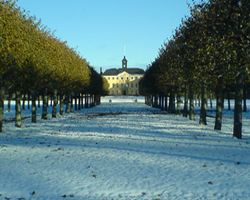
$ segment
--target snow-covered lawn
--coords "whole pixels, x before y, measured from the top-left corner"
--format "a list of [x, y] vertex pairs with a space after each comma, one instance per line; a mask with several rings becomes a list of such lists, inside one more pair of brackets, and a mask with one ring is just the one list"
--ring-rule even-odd
[[[22, 130], [15, 128], [13, 122], [5, 124], [4, 133], [0, 135], [0, 200], [12, 199], [25, 200], [31, 199], [44, 200], [61, 200], [65, 199], [80, 200], [133, 200], [204, 199], [250, 199], [250, 119], [244, 120], [243, 140], [232, 139], [232, 121], [230, 117], [224, 119], [223, 130], [218, 132], [213, 131], [213, 118], [209, 118], [209, 124], [206, 128], [199, 126], [197, 121], [191, 122], [181, 116], [169, 115], [164, 114], [143, 104], [143, 98], [138, 98], [121, 100], [113, 97], [105, 97], [101, 106], [45, 121], [39, 119], [37, 124], [31, 124], [29, 119], [25, 119]], [[112, 103], [108, 102], [112, 98]]]

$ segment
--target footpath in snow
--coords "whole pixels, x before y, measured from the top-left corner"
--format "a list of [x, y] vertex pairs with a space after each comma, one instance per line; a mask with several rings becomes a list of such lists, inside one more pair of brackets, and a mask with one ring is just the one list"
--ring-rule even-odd
[[216, 133], [213, 129], [213, 118], [208, 118], [208, 126], [204, 127], [198, 125], [197, 121], [192, 122], [182, 116], [166, 115], [157, 110], [144, 105], [143, 98], [132, 98], [122, 99], [111, 97], [102, 98], [102, 105], [46, 121], [39, 119], [37, 124], [31, 124], [29, 118], [24, 120], [23, 128], [19, 129], [14, 127], [14, 122], [8, 122], [4, 128], [4, 133], [0, 135], [0, 200], [65, 200], [139, 200], [204, 199], [246, 200], [250, 198], [250, 137], [249, 133], [250, 125], [250, 119], [244, 120], [243, 140], [232, 139], [232, 121], [230, 117], [224, 119], [223, 130]]

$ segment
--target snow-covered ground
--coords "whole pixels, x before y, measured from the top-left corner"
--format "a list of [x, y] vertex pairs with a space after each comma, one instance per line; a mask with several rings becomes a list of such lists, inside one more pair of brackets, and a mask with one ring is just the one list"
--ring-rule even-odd
[[250, 199], [250, 118], [244, 120], [243, 139], [239, 140], [232, 138], [232, 117], [224, 117], [223, 131], [214, 132], [213, 127], [214, 118], [208, 118], [209, 126], [199, 126], [197, 121], [192, 122], [180, 116], [162, 114], [157, 110], [144, 105], [142, 97], [130, 97], [122, 100], [117, 97], [107, 97], [102, 99], [102, 105], [46, 121], [38, 119], [38, 124], [31, 124], [29, 118], [25, 119], [22, 129], [14, 128], [14, 122], [4, 123], [4, 133], [0, 135], [0, 200], [14, 199], [19, 200], [35, 199], [40, 200], [61, 200], [65, 199], [80, 200], [129, 200], [208, 199], [221, 199], [232, 200]]

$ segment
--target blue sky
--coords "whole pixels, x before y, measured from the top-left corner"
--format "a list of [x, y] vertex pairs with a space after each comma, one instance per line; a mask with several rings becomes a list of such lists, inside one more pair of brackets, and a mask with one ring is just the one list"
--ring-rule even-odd
[[173, 35], [174, 30], [180, 25], [182, 19], [190, 13], [187, 4], [190, 0], [66, 0], [18, 0], [18, 5], [23, 9], [42, 20], [42, 24], [46, 26], [52, 31], [54, 31], [56, 36], [62, 40], [68, 42], [69, 46], [77, 49], [81, 56], [87, 59], [87, 61], [99, 71], [100, 66], [104, 69], [112, 67], [121, 67], [121, 62], [124, 52], [124, 45], [129, 67], [139, 67], [144, 68], [153, 61], [158, 54], [158, 51], [162, 44]]

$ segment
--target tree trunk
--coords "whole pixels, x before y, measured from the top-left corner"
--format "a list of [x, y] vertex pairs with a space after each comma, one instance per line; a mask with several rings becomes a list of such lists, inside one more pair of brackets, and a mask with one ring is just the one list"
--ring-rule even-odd
[[48, 118], [48, 102], [47, 89], [45, 89], [43, 97], [43, 101], [42, 112], [42, 119], [47, 120]]
[[228, 110], [231, 110], [231, 106], [230, 99], [228, 99]]
[[4, 92], [5, 94], [4, 89], [2, 86], [0, 89], [0, 132], [4, 131], [3, 130], [3, 125], [4, 111]]
[[67, 95], [66, 98], [66, 106], [65, 111], [66, 113], [70, 113], [71, 103], [70, 99], [70, 95]]
[[22, 124], [21, 115], [21, 97], [20, 92], [16, 92], [16, 102], [15, 107], [16, 111], [15, 118], [15, 126], [20, 128]]
[[162, 95], [159, 95], [159, 106], [158, 106], [162, 111]]
[[156, 95], [154, 96], [153, 107], [156, 108], [158, 107], [158, 96]]
[[53, 105], [53, 95], [50, 95], [50, 100], [49, 104], [50, 102], [50, 107], [54, 106]]
[[42, 107], [41, 106], [40, 101], [40, 95], [38, 95], [38, 108]]
[[242, 103], [243, 93], [243, 89], [242, 85], [243, 81], [242, 73], [240, 72], [238, 76], [236, 78], [235, 98], [234, 118], [233, 136], [239, 139], [243, 138], [242, 137]]
[[243, 112], [247, 112], [247, 90], [246, 86], [244, 86], [243, 95]]
[[68, 113], [69, 111], [69, 98], [67, 94], [65, 97], [65, 113]]
[[162, 111], [165, 110], [164, 105], [164, 97], [165, 96], [161, 95], [161, 109]]
[[227, 94], [228, 106], [228, 110], [231, 110], [231, 106], [230, 97], [230, 92], [228, 90]]
[[194, 99], [194, 103], [195, 107], [198, 107], [198, 97], [195, 97]]
[[26, 97], [27, 96], [23, 95], [22, 104], [22, 109], [25, 110], [25, 103]]
[[28, 108], [30, 111], [30, 94], [28, 92], [28, 98], [27, 96], [28, 100]]
[[173, 91], [173, 89], [170, 89], [169, 104], [169, 105], [168, 109], [169, 113], [175, 113], [175, 95]]
[[84, 107], [83, 94], [81, 92], [80, 96], [81, 102], [81, 109], [85, 108]]
[[215, 124], [214, 129], [217, 130], [221, 130], [222, 124], [222, 119], [223, 103], [223, 77], [219, 77], [217, 85], [216, 94], [216, 109]]
[[193, 88], [190, 84], [189, 89], [189, 119], [191, 120], [195, 120], [194, 104], [194, 95]]
[[166, 94], [165, 99], [165, 111], [168, 111], [168, 96]]
[[148, 105], [149, 105], [149, 96], [145, 96], [145, 104]]
[[58, 103], [57, 96], [57, 90], [56, 89], [54, 90], [53, 101], [52, 116], [52, 118], [56, 118], [57, 114], [57, 107]]
[[156, 103], [155, 99], [156, 99], [155, 95], [152, 95], [152, 107], [156, 107]]
[[32, 92], [32, 123], [36, 123], [37, 119], [36, 118], [37, 111], [36, 106], [36, 96], [34, 92]]
[[74, 101], [75, 103], [74, 108], [75, 106], [75, 111], [79, 110], [78, 109], [78, 105], [77, 96], [75, 93], [74, 97]]
[[94, 106], [93, 99], [93, 95], [91, 93], [90, 98], [90, 104], [92, 108]]
[[93, 94], [93, 105], [96, 106], [96, 96], [97, 95]]
[[89, 97], [89, 107], [93, 107], [92, 98], [92, 93]]
[[210, 97], [210, 109], [214, 108], [213, 107], [212, 97]]
[[154, 101], [154, 96], [152, 95], [150, 95], [150, 106], [153, 107]]
[[64, 97], [61, 93], [60, 95], [60, 115], [63, 115], [64, 111]]
[[89, 95], [85, 94], [85, 108], [88, 108], [88, 96]]
[[11, 110], [11, 96], [13, 95], [9, 94], [8, 97], [8, 112], [12, 111]]
[[71, 93], [70, 98], [70, 111], [71, 113], [75, 111], [74, 110], [73, 107], [74, 109], [73, 100], [73, 95]]
[[187, 88], [185, 88], [184, 97], [184, 102], [183, 113], [183, 117], [188, 117], [188, 101]]
[[198, 107], [201, 107], [201, 98], [202, 97], [198, 96]]
[[149, 105], [149, 96], [145, 96], [145, 104], [148, 105]]
[[216, 109], [215, 124], [214, 129], [217, 130], [221, 130], [222, 124], [222, 116], [223, 106], [223, 102], [222, 104], [223, 100], [222, 97], [218, 95], [216, 98]]
[[207, 112], [207, 96], [206, 91], [205, 84], [202, 84], [201, 89], [201, 102], [200, 117], [199, 124], [203, 125], [207, 125], [207, 118], [206, 120]]
[[176, 113], [179, 114], [181, 113], [181, 98], [178, 90], [177, 97], [177, 104]]
[[78, 97], [78, 110], [81, 110], [81, 96], [79, 92]]
[[95, 100], [96, 98], [95, 102], [96, 100], [96, 105], [100, 105], [100, 101], [101, 97], [100, 95], [95, 95]]

